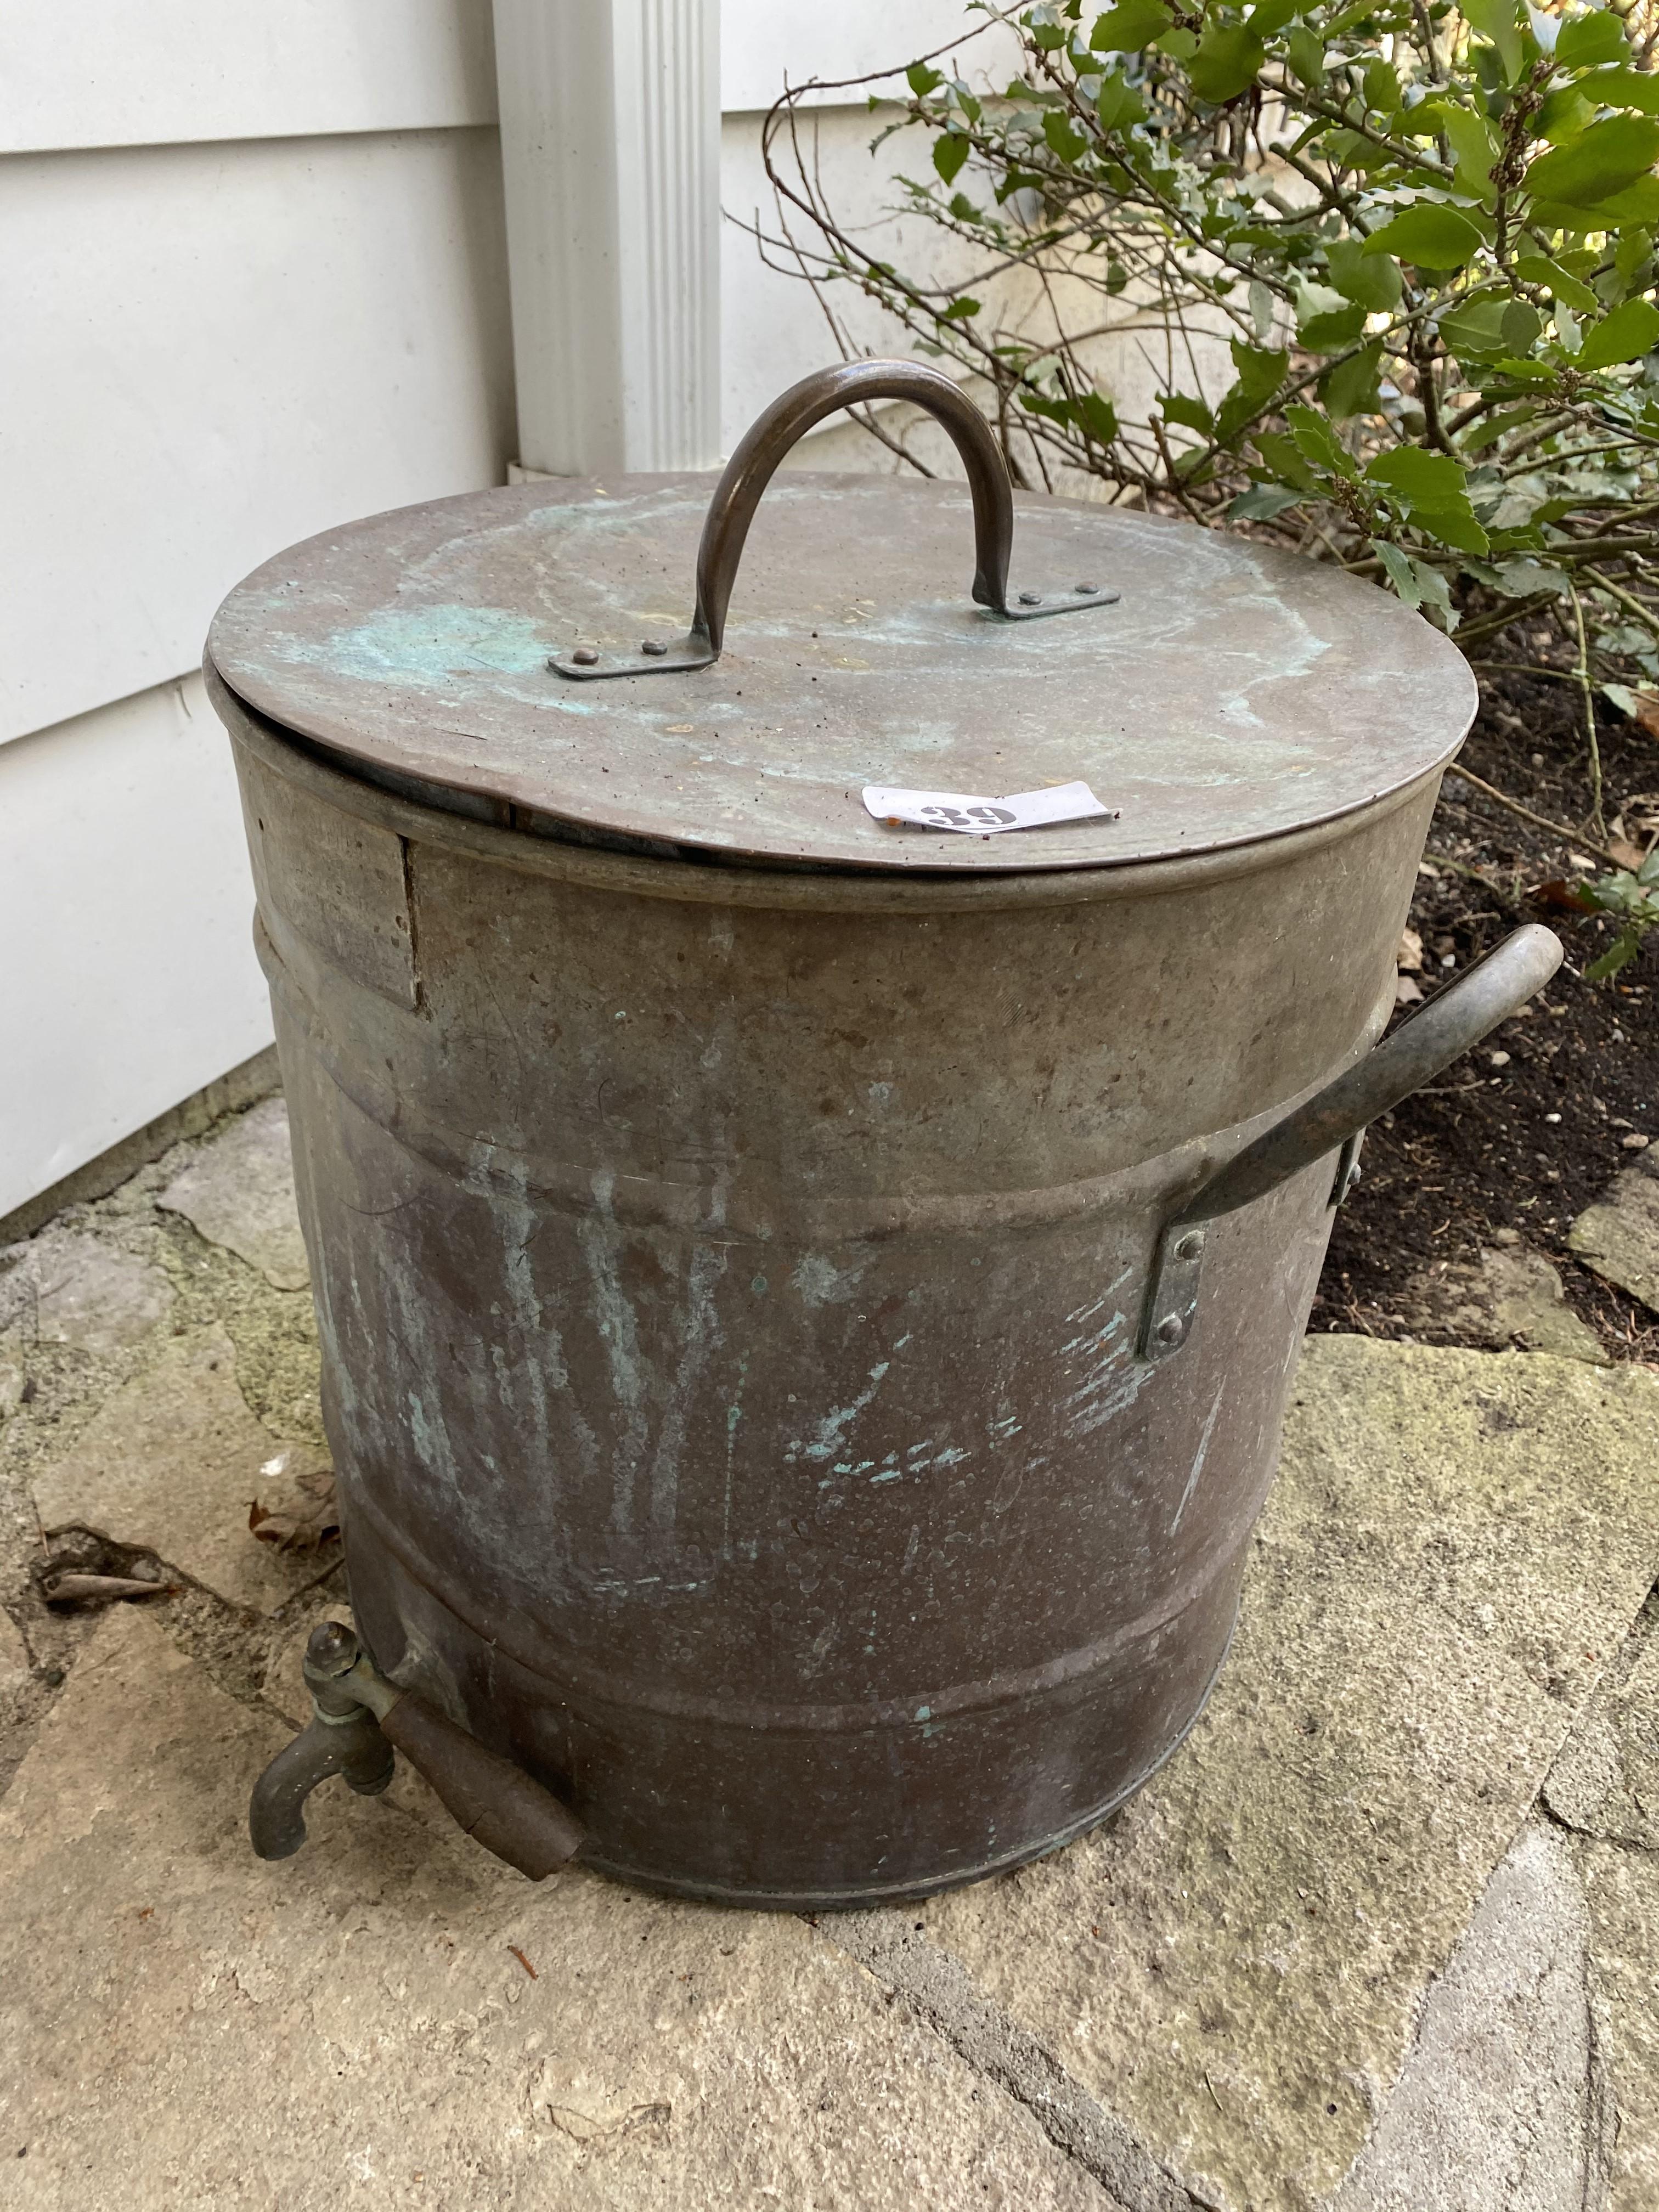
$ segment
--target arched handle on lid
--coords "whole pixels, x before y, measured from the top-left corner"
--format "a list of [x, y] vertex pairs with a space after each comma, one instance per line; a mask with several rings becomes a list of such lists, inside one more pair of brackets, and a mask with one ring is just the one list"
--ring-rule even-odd
[[906, 400], [931, 412], [952, 439], [966, 471], [973, 507], [975, 567], [970, 592], [975, 601], [1007, 620], [1029, 620], [1113, 603], [1120, 594], [1088, 582], [1008, 597], [1007, 581], [1013, 531], [1013, 497], [1003, 456], [984, 417], [950, 377], [920, 362], [878, 360], [844, 364], [809, 375], [774, 400], [744, 434], [720, 476], [705, 517], [696, 562], [695, 611], [690, 631], [678, 641], [646, 638], [619, 652], [604, 653], [592, 646], [575, 646], [550, 660], [556, 672], [578, 680], [702, 668], [717, 659], [723, 647], [726, 612], [749, 528], [767, 485], [787, 453], [817, 422], [838, 410], [878, 399]]

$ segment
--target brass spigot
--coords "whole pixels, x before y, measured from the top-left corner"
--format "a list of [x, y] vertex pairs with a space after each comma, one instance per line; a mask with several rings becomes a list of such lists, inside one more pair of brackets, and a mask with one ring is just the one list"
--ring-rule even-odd
[[575, 1856], [586, 1840], [586, 1830], [562, 1802], [513, 1763], [489, 1751], [430, 1705], [379, 1674], [352, 1630], [338, 1621], [319, 1623], [309, 1637], [302, 1669], [314, 1709], [307, 1727], [271, 1761], [256, 1784], [250, 1803], [249, 1830], [256, 1855], [270, 1861], [291, 1856], [305, 1841], [304, 1801], [320, 1782], [338, 1772], [359, 1795], [377, 1796], [389, 1785], [394, 1772], [394, 1747], [404, 1751], [469, 1835], [531, 1878], [538, 1880]]

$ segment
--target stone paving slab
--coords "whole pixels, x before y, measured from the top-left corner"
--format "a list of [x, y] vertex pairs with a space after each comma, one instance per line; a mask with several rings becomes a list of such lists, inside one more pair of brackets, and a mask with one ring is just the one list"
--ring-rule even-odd
[[1593, 1270], [1659, 1312], [1659, 1148], [1651, 1147], [1636, 1156], [1636, 1164], [1618, 1174], [1601, 1199], [1577, 1217], [1568, 1231], [1567, 1243]]
[[204, 1237], [232, 1251], [260, 1271], [278, 1290], [295, 1291], [309, 1287], [309, 1276], [295, 1193], [286, 1100], [278, 1095], [260, 1103], [201, 1147], [195, 1158], [155, 1199], [158, 1207], [183, 1214]]
[[1517, 1241], [1482, 1251], [1474, 1262], [1448, 1263], [1418, 1273], [1408, 1283], [1401, 1302], [1413, 1327], [1443, 1329], [1462, 1341], [1501, 1350], [1517, 1348], [1608, 1365], [1609, 1358], [1595, 1330], [1577, 1316], [1567, 1304], [1560, 1276], [1547, 1260]]
[[1650, 1603], [1632, 1640], [1627, 1665], [1603, 1684], [1552, 1768], [1542, 1791], [1545, 1806], [1559, 1822], [1583, 1835], [1659, 1853], [1659, 1605]]
[[1610, 2153], [1611, 2178], [1606, 2212], [1652, 2212], [1659, 2203], [1659, 1861], [1650, 1853], [1596, 1840], [1577, 1843], [1574, 1854], [1589, 1911], [1591, 1978], [1599, 2029], [1617, 2104], [1617, 2125]]
[[1237, 1644], [1206, 1719], [1176, 1759], [1110, 1826], [1011, 1879], [936, 1899], [913, 1917], [1204, 2203], [1240, 2212], [1316, 2204], [1342, 2181], [1400, 2074], [1427, 1986], [1443, 1968], [1578, 1711], [1652, 1584], [1659, 1556], [1659, 1375], [1524, 1354], [1481, 1354], [1325, 1337], [1306, 1345], [1279, 1481], [1258, 1535]]
[[173, 1288], [159, 1268], [86, 1232], [54, 1224], [31, 1241], [0, 1253], [0, 1335], [15, 1334], [19, 1340], [64, 1345], [96, 1355], [106, 1355], [141, 1343], [168, 1316], [174, 1301]]
[[332, 1565], [336, 1555], [281, 1552], [252, 1538], [247, 1525], [250, 1504], [277, 1478], [264, 1472], [278, 1458], [327, 1463], [308, 1446], [280, 1443], [252, 1414], [236, 1384], [234, 1349], [224, 1331], [215, 1324], [171, 1338], [153, 1364], [106, 1401], [67, 1454], [47, 1467], [33, 1485], [35, 1506], [47, 1531], [82, 1524], [126, 1545], [146, 1547], [229, 1602], [271, 1613]]
[[1021, 2212], [1112, 2212], [1111, 2198], [1046, 2139], [1019, 2106], [978, 2075], [839, 1949], [792, 1917], [731, 1913], [645, 1899], [575, 1869], [533, 1887], [461, 1837], [333, 1789], [312, 1799], [312, 1839], [298, 1859], [267, 1867], [251, 1857], [243, 1824], [248, 1781], [287, 1729], [223, 1695], [144, 1618], [117, 1612], [102, 1623], [0, 1808], [0, 2201], [36, 2212], [82, 2212], [96, 2204], [340, 2212], [487, 2207], [489, 2212], [703, 2212], [703, 2208], [871, 2212], [987, 2207]]
[[1542, 1802], [1564, 1837], [1588, 1903], [1592, 1993], [1617, 2106], [1616, 2136], [1610, 2154], [1610, 2212], [1651, 2212], [1659, 2203], [1659, 1601], [1657, 1595], [1643, 1611], [1616, 1667], [1611, 1669], [1551, 1771]]
[[1493, 1875], [1443, 1979], [1431, 1988], [1410, 2061], [1356, 2167], [1333, 2199], [1329, 2212], [1580, 2212], [1602, 2204], [1616, 2123], [1589, 1989], [1589, 1917], [1567, 1842], [1545, 1822], [1525, 1826]]
[[0, 1610], [0, 1719], [5, 1718], [27, 1686], [31, 1677], [29, 1656], [23, 1637], [8, 1613]]

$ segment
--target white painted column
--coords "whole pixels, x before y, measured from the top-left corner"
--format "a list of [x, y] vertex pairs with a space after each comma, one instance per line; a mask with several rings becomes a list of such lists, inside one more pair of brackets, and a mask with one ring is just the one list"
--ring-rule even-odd
[[493, 0], [521, 463], [556, 475], [708, 467], [720, 458], [720, 0]]

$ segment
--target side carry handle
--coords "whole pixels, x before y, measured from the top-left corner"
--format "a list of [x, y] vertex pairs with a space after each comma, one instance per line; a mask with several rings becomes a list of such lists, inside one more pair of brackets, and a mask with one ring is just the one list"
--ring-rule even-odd
[[1340, 1153], [1330, 1202], [1340, 1205], [1357, 1176], [1357, 1153], [1366, 1125], [1425, 1084], [1479, 1042], [1541, 988], [1560, 965], [1565, 950], [1553, 931], [1533, 923], [1515, 932], [1446, 989], [1419, 1008], [1382, 1043], [1239, 1152], [1188, 1199], [1159, 1232], [1137, 1347], [1141, 1358], [1154, 1364], [1174, 1356], [1187, 1340], [1196, 1310], [1200, 1275], [1208, 1222], [1253, 1201], [1333, 1151]]

